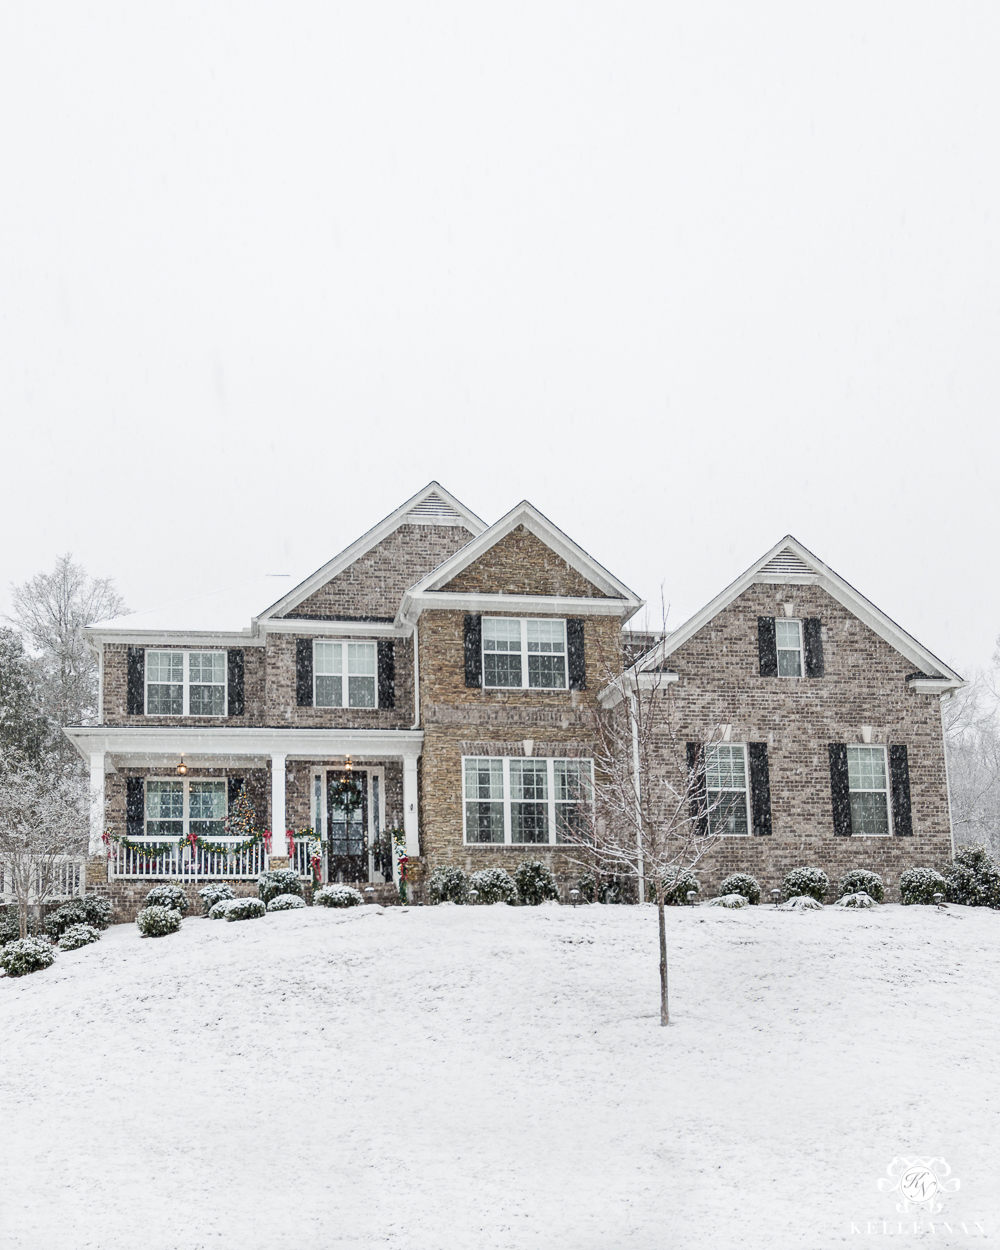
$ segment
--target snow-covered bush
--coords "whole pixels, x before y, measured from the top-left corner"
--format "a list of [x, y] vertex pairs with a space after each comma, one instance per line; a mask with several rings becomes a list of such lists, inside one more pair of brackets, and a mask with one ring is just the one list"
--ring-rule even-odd
[[74, 925], [87, 923], [87, 915], [82, 900], [72, 900], [49, 914], [45, 919], [44, 924], [45, 932], [54, 939], [58, 939], [66, 929]]
[[517, 898], [517, 887], [512, 877], [505, 869], [489, 868], [475, 871], [469, 879], [470, 889], [475, 889], [478, 893], [478, 903], [483, 904], [503, 903], [514, 904]]
[[20, 939], [20, 926], [17, 906], [9, 906], [0, 909], [0, 947]]
[[884, 886], [881, 876], [869, 870], [856, 869], [848, 872], [839, 882], [839, 893], [841, 898], [863, 892], [876, 903], [884, 903]]
[[902, 905], [934, 904], [933, 893], [946, 894], [946, 885], [945, 878], [934, 870], [920, 867], [905, 870], [900, 876], [900, 893]]
[[88, 893], [83, 900], [84, 909], [86, 914], [86, 923], [99, 930], [105, 930], [110, 926], [112, 918], [112, 905], [109, 899]]
[[468, 900], [469, 881], [465, 873], [456, 866], [442, 866], [434, 869], [428, 880], [428, 888], [431, 899], [434, 903], [451, 902], [457, 904], [465, 904]]
[[554, 877], [548, 868], [543, 862], [535, 860], [524, 860], [519, 863], [514, 872], [513, 877], [521, 902], [527, 905], [538, 905], [547, 900], [558, 900], [558, 891]]
[[59, 949], [66, 951], [73, 950], [100, 940], [101, 931], [92, 925], [83, 923], [69, 926], [62, 934], [58, 942]]
[[786, 901], [802, 896], [809, 896], [821, 904], [829, 888], [829, 879], [823, 870], [813, 867], [802, 867], [791, 871], [786, 875], [782, 883], [782, 894]]
[[17, 977], [48, 967], [54, 962], [55, 950], [51, 943], [42, 938], [30, 937], [9, 942], [0, 951], [0, 965], [6, 972], [8, 976]]
[[740, 893], [727, 893], [706, 901], [704, 906], [717, 907], [721, 907], [729, 909], [737, 909], [750, 906], [750, 902], [746, 896]]
[[823, 910], [823, 904], [810, 895], [804, 894], [788, 898], [785, 902], [781, 904], [781, 909], [788, 910]]
[[157, 907], [165, 908], [176, 912], [182, 916], [188, 911], [190, 905], [188, 897], [184, 889], [178, 885], [166, 883], [154, 885], [147, 895], [144, 904], [144, 908]]
[[234, 899], [235, 895], [231, 886], [226, 883], [218, 882], [208, 884], [198, 891], [203, 905], [204, 915], [209, 916], [215, 904], [221, 901]]
[[161, 905], [155, 904], [146, 907], [140, 911], [136, 919], [136, 924], [143, 937], [155, 937], [164, 936], [178, 930], [181, 925], [182, 917], [180, 912]]
[[314, 895], [313, 900], [314, 905], [336, 908], [345, 908], [360, 905], [364, 901], [361, 893], [352, 887], [341, 884], [332, 884], [318, 890]]
[[859, 891], [854, 893], [843, 895], [837, 900], [834, 906], [845, 908], [870, 908], [875, 907], [879, 904], [869, 894], [863, 891]]
[[250, 897], [228, 900], [225, 907], [224, 918], [230, 922], [260, 918], [266, 916], [267, 908], [263, 900]]
[[1000, 908], [1000, 869], [983, 846], [966, 846], [959, 847], [951, 865], [945, 874], [947, 901], [970, 906], [981, 906], [995, 909]]
[[306, 908], [306, 904], [304, 899], [298, 895], [288, 894], [275, 896], [267, 905], [267, 912], [274, 912]]
[[296, 872], [291, 869], [276, 869], [263, 872], [258, 880], [258, 897], [265, 905], [277, 896], [286, 894], [303, 895], [303, 886]]
[[761, 895], [761, 888], [759, 883], [752, 875], [743, 873], [734, 873], [723, 880], [719, 887], [719, 895], [724, 896], [732, 894], [742, 895], [750, 904], [755, 905], [759, 904]]
[[234, 901], [234, 899], [228, 898], [223, 898], [213, 904], [208, 913], [208, 918], [213, 919], [225, 919], [226, 910], [230, 902]]
[[666, 885], [664, 900], [667, 905], [686, 905], [688, 901], [687, 895], [689, 891], [700, 892], [700, 883], [696, 875], [690, 869], [681, 869], [673, 882]]
[[580, 879], [577, 886], [583, 899], [588, 903], [598, 902], [613, 905], [623, 904], [634, 899], [636, 891], [634, 883], [623, 877], [615, 875], [602, 875], [599, 880], [591, 873], [586, 873]]

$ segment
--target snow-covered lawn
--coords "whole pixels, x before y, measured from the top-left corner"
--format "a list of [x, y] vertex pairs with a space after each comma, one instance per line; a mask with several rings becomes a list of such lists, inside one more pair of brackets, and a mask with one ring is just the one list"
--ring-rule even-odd
[[59, 955], [53, 968], [18, 980], [0, 979], [0, 1247], [36, 1250], [193, 1250], [197, 1247], [476, 1248], [758, 1247], [803, 1249], [868, 1242], [927, 1221], [926, 1210], [901, 1216], [876, 1183], [895, 1156], [945, 1156], [962, 1185], [935, 1219], [934, 1245], [968, 1245], [980, 1220], [992, 1241], [1000, 1235], [1000, 912], [889, 906], [868, 912], [680, 909], [668, 911], [673, 1025], [658, 1027], [656, 909], [618, 907], [444, 908], [291, 911], [237, 924], [188, 918], [175, 936], [141, 941], [134, 925], [113, 927], [97, 945]]

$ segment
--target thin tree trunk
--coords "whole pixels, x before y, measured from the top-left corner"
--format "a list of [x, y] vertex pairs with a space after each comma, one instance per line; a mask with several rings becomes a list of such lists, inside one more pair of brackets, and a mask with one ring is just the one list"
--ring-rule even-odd
[[668, 977], [664, 903], [662, 886], [658, 884], [657, 895], [658, 918], [659, 928], [660, 971], [661, 999], [661, 1026], [667, 1026], [669, 1022], [668, 997]]

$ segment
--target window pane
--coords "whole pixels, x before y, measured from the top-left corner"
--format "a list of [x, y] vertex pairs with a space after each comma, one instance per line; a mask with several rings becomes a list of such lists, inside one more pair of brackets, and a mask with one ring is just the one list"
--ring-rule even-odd
[[548, 827], [548, 769], [546, 760], [513, 759], [510, 764], [511, 786], [511, 829], [512, 843], [545, 843], [549, 842]]
[[183, 829], [183, 782], [149, 781], [146, 787], [146, 835], [152, 837], [169, 837], [182, 835]]
[[528, 674], [530, 687], [553, 688], [565, 688], [566, 684], [565, 671], [565, 657], [561, 654], [528, 654]]
[[745, 790], [746, 782], [746, 772], [744, 752], [742, 745], [719, 744], [706, 748], [706, 784], [709, 789], [738, 789]]
[[800, 651], [784, 650], [779, 649], [777, 653], [778, 667], [778, 676], [797, 677], [802, 677], [801, 656]]
[[466, 807], [466, 840], [470, 843], [504, 843], [503, 788], [503, 775], [502, 760], [498, 758], [466, 758], [464, 765]]
[[548, 796], [547, 761], [539, 759], [512, 759], [510, 764], [511, 798], [517, 800], [546, 800]]
[[353, 708], [374, 708], [376, 704], [376, 690], [374, 677], [361, 677], [349, 676], [348, 681], [349, 706]]
[[179, 684], [173, 685], [151, 685], [147, 688], [147, 713], [154, 715], [183, 715], [183, 686]]
[[342, 647], [340, 643], [322, 642], [315, 642], [314, 647], [314, 674], [341, 675], [342, 671]]
[[205, 782], [191, 782], [189, 789], [189, 828], [198, 835], [213, 838], [222, 837], [225, 832], [224, 824], [226, 817], [227, 797], [226, 782], [207, 781]]
[[146, 673], [147, 681], [151, 683], [183, 683], [183, 652], [178, 651], [162, 652], [148, 651], [146, 655]]
[[887, 835], [889, 831], [887, 808], [887, 794], [879, 792], [871, 791], [863, 792], [852, 793], [850, 799], [851, 804], [852, 832], [856, 835]]
[[565, 653], [565, 621], [533, 620], [526, 621], [527, 639], [528, 652]]
[[709, 813], [709, 832], [713, 835], [748, 835], [746, 800], [745, 789], [737, 792], [709, 789], [708, 798], [711, 809]]
[[516, 619], [498, 618], [488, 618], [483, 619], [483, 645], [485, 651], [511, 652], [520, 652], [521, 646], [521, 632], [520, 621]]
[[784, 648], [796, 650], [800, 649], [800, 625], [798, 621], [778, 618], [775, 622], [776, 644], [779, 649]]
[[221, 685], [202, 686], [193, 684], [190, 689], [190, 715], [194, 716], [201, 715], [222, 716], [225, 712], [225, 687]]
[[150, 651], [146, 653], [147, 713], [155, 715], [181, 715], [183, 711], [183, 652], [177, 651], [158, 652]]
[[348, 675], [364, 675], [376, 675], [376, 644], [356, 644], [350, 643], [347, 648], [348, 652]]
[[503, 803], [473, 801], [466, 803], [466, 827], [467, 843], [504, 843], [504, 833]]
[[556, 827], [556, 842], [579, 842], [591, 833], [589, 822], [591, 803], [591, 777], [590, 762], [583, 760], [553, 760]]
[[521, 654], [497, 654], [486, 652], [484, 656], [484, 685], [488, 687], [520, 687], [522, 683], [521, 678]]
[[343, 706], [342, 693], [343, 678], [339, 676], [317, 676], [315, 680], [316, 691], [315, 696], [316, 706], [325, 707], [339, 707]]
[[503, 777], [502, 760], [498, 758], [466, 758], [465, 763], [466, 799], [496, 800], [502, 803], [503, 797]]
[[191, 652], [189, 656], [189, 679], [191, 683], [209, 684], [208, 683], [224, 684], [226, 679], [226, 667], [224, 654], [217, 652]]

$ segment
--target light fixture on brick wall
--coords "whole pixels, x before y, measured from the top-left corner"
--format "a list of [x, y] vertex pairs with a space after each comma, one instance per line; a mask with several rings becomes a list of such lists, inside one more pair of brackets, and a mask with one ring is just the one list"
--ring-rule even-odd
[[347, 755], [345, 758], [345, 769], [349, 774], [352, 770], [353, 765], [351, 756]]
[[179, 763], [176, 768], [177, 775], [182, 776], [187, 775], [188, 769], [184, 761], [183, 755], [182, 755]]

